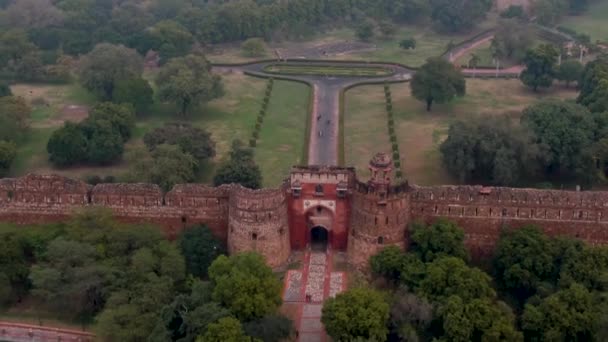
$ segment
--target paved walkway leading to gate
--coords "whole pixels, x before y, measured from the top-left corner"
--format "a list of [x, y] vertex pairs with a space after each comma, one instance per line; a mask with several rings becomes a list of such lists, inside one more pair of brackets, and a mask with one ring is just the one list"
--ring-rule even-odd
[[333, 257], [332, 253], [329, 249], [327, 252], [311, 251], [307, 251], [305, 254], [302, 268], [298, 270], [290, 270], [285, 277], [285, 283], [283, 297], [284, 302], [298, 305], [298, 313], [295, 324], [296, 328], [299, 332], [298, 341], [303, 342], [319, 342], [328, 341], [321, 320], [321, 314], [323, 303], [327, 298], [333, 297], [344, 290], [346, 285], [346, 274], [343, 272], [334, 272], [332, 269], [332, 261]]

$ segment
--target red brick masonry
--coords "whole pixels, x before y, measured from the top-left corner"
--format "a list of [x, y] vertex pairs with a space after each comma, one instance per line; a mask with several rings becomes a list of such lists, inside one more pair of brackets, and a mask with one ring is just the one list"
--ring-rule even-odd
[[334, 249], [347, 251], [349, 264], [364, 268], [370, 256], [388, 244], [407, 245], [409, 223], [417, 220], [432, 221], [443, 216], [459, 223], [465, 231], [467, 244], [474, 256], [480, 258], [490, 254], [503, 227], [516, 228], [526, 224], [536, 224], [550, 235], [566, 235], [579, 238], [593, 244], [608, 244], [608, 192], [585, 192], [470, 186], [447, 186], [427, 187], [411, 186], [407, 184], [378, 186], [375, 182], [360, 182], [352, 168], [303, 167], [294, 169], [290, 178], [279, 188], [253, 191], [236, 185], [213, 187], [197, 184], [176, 185], [170, 192], [163, 193], [158, 186], [150, 184], [100, 184], [93, 187], [80, 181], [53, 175], [29, 175], [19, 178], [0, 179], [0, 221], [22, 224], [41, 223], [65, 220], [83, 207], [100, 206], [109, 208], [121, 220], [128, 222], [149, 222], [162, 226], [171, 239], [185, 227], [201, 223], [209, 225], [215, 234], [226, 242], [231, 253], [252, 250], [261, 252], [272, 267], [284, 265], [292, 249], [305, 249], [310, 242], [311, 228], [321, 226], [328, 231], [329, 244]]
[[0, 340], [14, 342], [29, 342], [33, 341], [40, 342], [52, 341], [55, 342], [59, 341], [72, 342], [90, 342], [94, 340], [95, 336], [94, 334], [82, 331], [49, 327], [25, 324], [0, 321]]

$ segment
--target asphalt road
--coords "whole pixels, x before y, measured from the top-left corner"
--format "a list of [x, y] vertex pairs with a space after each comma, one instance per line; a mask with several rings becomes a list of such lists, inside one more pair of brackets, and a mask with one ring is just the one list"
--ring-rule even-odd
[[[340, 115], [339, 100], [340, 92], [346, 87], [361, 83], [372, 81], [382, 82], [387, 81], [409, 80], [413, 74], [412, 70], [399, 66], [389, 64], [373, 63], [374, 66], [381, 66], [393, 69], [394, 75], [386, 77], [354, 77], [300, 76], [291, 76], [279, 75], [284, 79], [303, 81], [311, 85], [313, 89], [313, 108], [310, 116], [311, 128], [309, 143], [309, 153], [308, 164], [322, 166], [338, 166], [339, 127]], [[264, 67], [277, 62], [262, 62], [241, 66], [228, 66], [214, 67], [213, 69], [219, 72], [234, 71], [247, 72], [255, 75], [266, 76], [277, 76], [265, 72]], [[366, 63], [342, 63], [339, 65], [350, 66], [370, 66]], [[312, 62], [305, 59], [303, 62]]]

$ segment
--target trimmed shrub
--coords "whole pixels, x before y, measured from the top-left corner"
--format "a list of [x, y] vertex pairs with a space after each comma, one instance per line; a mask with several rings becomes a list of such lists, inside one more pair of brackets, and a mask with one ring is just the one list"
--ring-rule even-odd
[[388, 131], [390, 136], [395, 135], [395, 132], [394, 127], [389, 127]]
[[398, 178], [402, 178], [403, 176], [403, 174], [401, 170], [397, 170], [396, 173], [396, 177]]
[[391, 135], [390, 137], [390, 141], [392, 145], [393, 144], [397, 142], [397, 139], [395, 135]]
[[255, 131], [259, 131], [261, 128], [261, 124], [256, 122], [255, 129]]
[[262, 117], [261, 115], [257, 117], [257, 123], [262, 124], [263, 122], [263, 115]]
[[255, 130], [252, 135], [254, 139], [258, 139], [259, 137], [259, 131], [257, 130]]
[[394, 143], [392, 145], [392, 150], [395, 151], [393, 152], [398, 151], [398, 144]]
[[393, 127], [394, 125], [394, 120], [391, 118], [389, 118], [388, 123], [389, 127]]
[[401, 166], [400, 160], [398, 159], [394, 161], [394, 165], [396, 168], [400, 168]]
[[256, 139], [250, 139], [249, 142], [249, 146], [253, 148], [256, 147]]
[[393, 161], [397, 161], [400, 160], [400, 155], [398, 151], [394, 151], [393, 154]]

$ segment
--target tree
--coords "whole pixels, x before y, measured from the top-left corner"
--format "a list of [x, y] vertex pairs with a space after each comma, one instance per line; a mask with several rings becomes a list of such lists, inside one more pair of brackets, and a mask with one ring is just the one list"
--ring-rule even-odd
[[179, 114], [184, 117], [192, 105], [201, 104], [223, 95], [223, 90], [221, 79], [218, 75], [211, 74], [210, 69], [210, 64], [203, 56], [190, 54], [184, 57], [175, 58], [171, 60], [162, 68], [157, 77], [156, 82], [159, 88], [158, 93], [160, 99], [164, 101], [168, 101], [176, 103], [179, 108]]
[[98, 103], [91, 108], [88, 118], [84, 123], [85, 126], [100, 120], [105, 120], [111, 124], [112, 130], [119, 134], [123, 142], [126, 142], [131, 136], [132, 131], [135, 126], [135, 114], [133, 108], [127, 105], [121, 105], [108, 102]]
[[285, 316], [278, 314], [272, 314], [263, 317], [263, 318], [253, 321], [244, 323], [243, 328], [246, 334], [256, 340], [267, 342], [277, 342], [284, 341], [289, 338], [294, 330], [293, 322]]
[[407, 50], [412, 49], [412, 50], [416, 48], [416, 40], [413, 38], [405, 38], [399, 43], [400, 47]]
[[378, 23], [379, 29], [381, 34], [384, 39], [389, 39], [393, 37], [396, 34], [397, 30], [397, 26], [390, 21], [388, 20], [383, 20]]
[[3, 82], [0, 82], [0, 97], [11, 96], [13, 95], [10, 87], [7, 83]]
[[430, 111], [433, 103], [446, 103], [458, 96], [465, 96], [466, 84], [464, 77], [460, 71], [456, 70], [452, 64], [440, 58], [429, 58], [427, 61], [414, 75], [411, 82], [411, 91], [413, 96], [417, 99], [425, 102], [427, 106], [427, 111]]
[[222, 164], [219, 168], [214, 178], [214, 182], [215, 186], [235, 183], [251, 189], [258, 189], [261, 185], [262, 180], [261, 171], [253, 159], [253, 151], [245, 147], [241, 141], [235, 140], [232, 145], [230, 160]]
[[493, 51], [496, 57], [510, 59], [518, 62], [522, 60], [525, 55], [527, 50], [533, 45], [533, 35], [527, 27], [515, 20], [501, 20], [498, 26], [491, 45]]
[[88, 143], [85, 134], [78, 124], [66, 121], [63, 127], [53, 132], [47, 144], [47, 151], [49, 155], [49, 160], [54, 164], [58, 166], [66, 166], [86, 160], [87, 155]]
[[8, 20], [8, 24], [12, 27], [18, 27], [26, 29], [35, 28], [42, 28], [59, 25], [63, 20], [63, 13], [53, 5], [53, 0], [20, 0], [12, 3], [6, 10]]
[[172, 20], [164, 20], [159, 22], [147, 31], [148, 34], [154, 42], [154, 49], [159, 51], [161, 59], [161, 64], [173, 58], [186, 55], [190, 51], [194, 41], [191, 33], [187, 29], [177, 22]]
[[497, 282], [501, 288], [505, 290], [521, 303], [540, 289], [553, 281], [556, 274], [554, 259], [555, 251], [551, 242], [537, 227], [529, 226], [514, 230], [504, 230], [501, 234], [495, 252], [493, 267]]
[[86, 123], [85, 132], [90, 132], [86, 144], [87, 149], [86, 160], [92, 164], [107, 165], [119, 159], [122, 155], [124, 151], [124, 142], [120, 132], [113, 127], [113, 123], [111, 121], [99, 119]]
[[431, 262], [439, 258], [449, 256], [460, 258], [464, 260], [468, 260], [468, 253], [464, 246], [464, 231], [453, 222], [445, 220], [440, 220], [431, 225], [427, 226], [423, 224], [414, 224], [411, 236], [411, 250], [424, 262]]
[[107, 297], [107, 287], [112, 279], [108, 268], [96, 264], [96, 251], [92, 245], [58, 238], [49, 244], [47, 254], [48, 264], [32, 266], [30, 277], [34, 288], [33, 294], [43, 299], [49, 307], [88, 322], [103, 306]]
[[404, 341], [418, 341], [423, 335], [433, 319], [433, 306], [424, 299], [400, 289], [394, 294], [394, 298], [391, 300], [390, 317], [390, 323], [391, 331], [401, 338]]
[[468, 30], [474, 27], [476, 23], [480, 21], [491, 8], [494, 3], [490, 0], [479, 0], [459, 1], [455, 2], [450, 0], [430, 0], [431, 12], [431, 17], [440, 30], [452, 32], [459, 32]]
[[425, 278], [421, 281], [418, 294], [433, 302], [437, 301], [444, 302], [451, 296], [459, 296], [463, 301], [467, 301], [478, 298], [487, 298], [491, 299], [495, 298], [495, 292], [492, 288], [490, 283], [491, 279], [488, 275], [479, 269], [467, 266], [463, 260], [455, 257], [444, 257], [435, 260], [427, 265]]
[[220, 255], [225, 254], [225, 248], [220, 241], [216, 238], [208, 227], [203, 225], [199, 225], [185, 230], [181, 235], [179, 239], [179, 245], [185, 260], [188, 273], [198, 277], [206, 278], [208, 269], [212, 262]]
[[153, 337], [150, 342], [173, 340], [171, 341], [194, 342], [198, 336], [203, 334], [207, 330], [208, 326], [222, 318], [230, 316], [230, 312], [218, 304], [211, 301], [210, 283], [197, 280], [193, 280], [188, 294], [180, 294], [175, 297], [172, 302], [164, 307], [161, 311], [156, 327], [150, 336]]
[[523, 341], [523, 337], [521, 333], [516, 330], [514, 326], [514, 316], [508, 307], [501, 303], [496, 304], [492, 302], [487, 298], [477, 298], [467, 301], [464, 300], [458, 296], [451, 296], [447, 300], [444, 306], [440, 310], [442, 316], [444, 333], [443, 339], [449, 341], [461, 342], [474, 341]]
[[526, 108], [523, 112], [520, 123], [530, 128], [536, 137], [537, 143], [548, 148], [543, 154], [542, 162], [546, 173], [569, 176], [574, 175], [584, 162], [584, 156], [582, 151], [602, 135], [606, 125], [603, 120], [605, 115], [593, 115], [584, 107], [576, 104], [559, 101], [544, 101]]
[[243, 53], [246, 57], [261, 57], [266, 55], [266, 47], [264, 41], [260, 38], [250, 38], [241, 44], [241, 49]]
[[194, 181], [195, 177], [195, 172], [198, 166], [197, 161], [189, 154], [182, 151], [178, 146], [163, 144], [156, 147], [153, 152], [143, 151], [136, 151], [128, 157], [133, 165], [126, 179], [132, 182], [141, 182], [143, 181], [157, 184], [165, 191], [170, 191], [175, 184], [182, 184]]
[[532, 3], [531, 10], [535, 17], [537, 22], [542, 25], [548, 26], [552, 26], [556, 24], [563, 15], [566, 14], [568, 5], [568, 0], [537, 0]]
[[321, 320], [325, 327], [328, 334], [334, 341], [352, 341], [358, 338], [362, 338], [375, 341], [386, 341], [388, 332], [387, 325], [389, 317], [389, 306], [386, 300], [382, 294], [372, 289], [364, 288], [355, 288], [337, 295], [335, 298], [330, 298], [326, 300], [323, 306]]
[[362, 22], [356, 27], [356, 31], [355, 33], [358, 39], [362, 41], [367, 42], [371, 40], [373, 38], [374, 34], [374, 24], [368, 19]]
[[119, 104], [129, 104], [133, 106], [137, 114], [144, 114], [146, 111], [153, 102], [153, 91], [149, 83], [142, 78], [130, 78], [128, 79], [118, 80], [116, 83], [112, 93], [112, 102]]
[[7, 30], [0, 34], [0, 67], [3, 67], [9, 64], [9, 62], [17, 62], [27, 55], [36, 50], [36, 47], [29, 40], [27, 34], [24, 30], [16, 29], [10, 29], [12, 30]]
[[520, 76], [522, 83], [531, 88], [536, 92], [539, 87], [550, 87], [555, 76], [555, 65], [557, 61], [558, 53], [552, 45], [544, 44], [527, 51], [523, 61], [526, 67], [522, 72]]
[[143, 59], [136, 51], [125, 47], [121, 45], [114, 45], [106, 43], [97, 44], [94, 49], [81, 59], [79, 74], [80, 80], [84, 87], [93, 93], [100, 99], [106, 101], [112, 100], [114, 89], [120, 80], [135, 78], [140, 78], [143, 70]]
[[215, 323], [209, 325], [206, 333], [201, 338], [197, 339], [197, 342], [250, 342], [251, 338], [247, 337], [244, 333], [240, 321], [232, 317], [226, 317], [220, 319]]
[[8, 173], [17, 153], [17, 147], [14, 142], [4, 141], [0, 140], [0, 177], [5, 177]]
[[523, 6], [519, 5], [510, 5], [510, 6], [501, 12], [500, 15], [502, 18], [506, 18], [508, 19], [513, 18], [524, 19], [526, 15]]
[[146, 133], [143, 140], [150, 151], [153, 151], [158, 145], [163, 144], [177, 145], [181, 148], [183, 152], [190, 154], [200, 162], [207, 160], [215, 156], [215, 142], [211, 139], [211, 135], [203, 129], [195, 127], [189, 124], [181, 123], [167, 123], [164, 127], [157, 128], [150, 132]]
[[229, 257], [219, 256], [210, 266], [208, 272], [213, 285], [213, 299], [229, 309], [235, 316], [242, 320], [249, 320], [262, 317], [275, 311], [281, 303], [281, 291], [282, 285], [272, 272], [271, 268], [266, 265], [262, 256], [256, 253], [241, 253]]
[[577, 99], [577, 102], [587, 107], [593, 112], [603, 112], [608, 110], [608, 58], [604, 57], [601, 57], [591, 62], [587, 63], [583, 71], [579, 84], [581, 91]]
[[581, 63], [576, 60], [565, 60], [562, 64], [558, 66], [556, 73], [556, 79], [560, 80], [565, 82], [567, 87], [568, 87], [571, 82], [575, 82], [579, 80], [582, 75], [583, 67]]
[[[30, 106], [27, 103], [24, 98], [15, 96], [5, 96], [0, 98], [0, 116], [15, 123], [12, 127], [16, 126], [20, 131], [25, 131], [29, 126], [30, 117], [32, 110]], [[12, 140], [6, 138], [3, 140]]]
[[478, 181], [501, 185], [516, 185], [536, 174], [539, 168], [544, 149], [536, 143], [536, 138], [529, 128], [514, 123], [512, 119], [505, 116], [481, 117], [452, 123], [449, 128], [447, 138], [440, 146], [440, 150], [444, 164], [449, 173], [458, 178], [462, 183]]
[[522, 327], [527, 337], [536, 340], [549, 341], [553, 340], [574, 341], [594, 341], [594, 330], [597, 325], [600, 303], [589, 291], [579, 284], [574, 284], [568, 288], [557, 292], [545, 298], [538, 304], [526, 304], [522, 317]]

